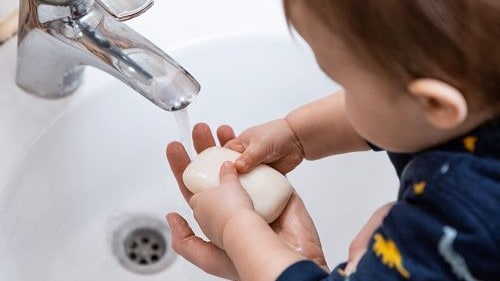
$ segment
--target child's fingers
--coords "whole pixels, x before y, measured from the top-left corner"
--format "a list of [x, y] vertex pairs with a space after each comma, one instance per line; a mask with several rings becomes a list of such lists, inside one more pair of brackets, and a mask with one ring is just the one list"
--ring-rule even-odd
[[189, 200], [193, 194], [185, 187], [182, 176], [185, 169], [190, 162], [189, 157], [182, 144], [178, 142], [173, 142], [168, 144], [166, 151], [166, 155], [171, 169], [173, 173], [178, 185], [180, 190], [186, 201], [190, 201]]
[[235, 183], [235, 182], [239, 184], [239, 181], [237, 172], [232, 162], [228, 161], [227, 161], [222, 164], [220, 171], [220, 182], [221, 186], [223, 186], [228, 184]]
[[190, 262], [199, 267], [207, 273], [231, 280], [238, 280], [239, 277], [233, 264], [225, 252], [211, 243], [203, 240], [199, 237], [197, 237], [185, 219], [176, 213], [171, 213], [166, 216], [172, 235], [172, 246], [174, 251]]
[[267, 152], [265, 148], [264, 150], [261, 145], [255, 144], [250, 144], [245, 150], [242, 154], [235, 162], [235, 166], [240, 173], [245, 173], [251, 170], [266, 160], [267, 156]]
[[207, 148], [215, 146], [216, 144], [210, 128], [206, 123], [199, 123], [194, 126], [192, 133], [193, 142], [196, 152], [199, 153]]
[[228, 125], [223, 125], [219, 127], [216, 132], [217, 133], [217, 137], [221, 146], [224, 146], [226, 143], [235, 138], [235, 135], [233, 129]]
[[223, 146], [230, 149], [238, 152], [243, 153], [246, 147], [239, 138], [235, 138], [234, 139], [228, 140]]

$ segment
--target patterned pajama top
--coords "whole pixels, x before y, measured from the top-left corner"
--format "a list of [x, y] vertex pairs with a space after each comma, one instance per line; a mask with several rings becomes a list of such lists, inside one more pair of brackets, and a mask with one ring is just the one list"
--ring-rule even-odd
[[411, 154], [387, 153], [400, 177], [400, 188], [397, 202], [391, 209], [381, 225], [373, 234], [366, 253], [359, 262], [356, 272], [348, 276], [343, 273], [344, 263], [339, 265], [329, 274], [312, 262], [307, 260], [297, 262], [285, 270], [279, 277], [278, 281], [301, 280], [359, 281], [364, 280], [461, 280], [468, 281], [483, 280], [500, 281], [500, 118], [482, 125], [467, 134], [431, 149]]

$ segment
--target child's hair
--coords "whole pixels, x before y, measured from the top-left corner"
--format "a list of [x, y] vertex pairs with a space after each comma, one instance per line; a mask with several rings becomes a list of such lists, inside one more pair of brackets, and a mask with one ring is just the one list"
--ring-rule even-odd
[[379, 66], [381, 71], [404, 85], [412, 79], [423, 77], [440, 79], [456, 87], [468, 96], [482, 97], [482, 102], [500, 102], [500, 0], [284, 0], [285, 12], [289, 19], [291, 1], [301, 1], [301, 7], [312, 11], [325, 26], [340, 36], [358, 56]]

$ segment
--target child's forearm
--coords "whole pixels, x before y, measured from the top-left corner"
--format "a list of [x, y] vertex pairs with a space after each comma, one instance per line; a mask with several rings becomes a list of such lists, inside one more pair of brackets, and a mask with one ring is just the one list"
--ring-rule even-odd
[[285, 118], [303, 146], [305, 157], [306, 159], [313, 160], [331, 155], [349, 152], [365, 150], [370, 149], [366, 142], [352, 127], [346, 116], [344, 104], [344, 91], [339, 92], [298, 108], [288, 114]]
[[224, 229], [223, 234], [223, 241], [224, 249], [233, 262], [240, 276], [241, 280], [276, 280], [281, 273], [288, 267], [298, 261], [306, 259], [291, 249], [278, 237], [264, 220], [257, 214], [251, 211], [242, 211], [229, 220]]

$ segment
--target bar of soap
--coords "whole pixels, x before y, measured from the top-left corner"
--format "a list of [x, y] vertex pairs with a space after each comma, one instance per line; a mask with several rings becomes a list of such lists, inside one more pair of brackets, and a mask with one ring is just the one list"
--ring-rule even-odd
[[[270, 223], [276, 219], [284, 209], [293, 191], [291, 184], [284, 175], [267, 165], [261, 164], [251, 171], [247, 173], [239, 175], [240, 183], [247, 192], [252, 200], [256, 212], [263, 217], [266, 222]], [[241, 154], [235, 151], [226, 148], [218, 147], [211, 147], [200, 153], [186, 168], [183, 174], [183, 179], [184, 183], [189, 190], [194, 193], [200, 192], [209, 188], [218, 187], [220, 184], [219, 174], [221, 165], [226, 161], [234, 162]]]

